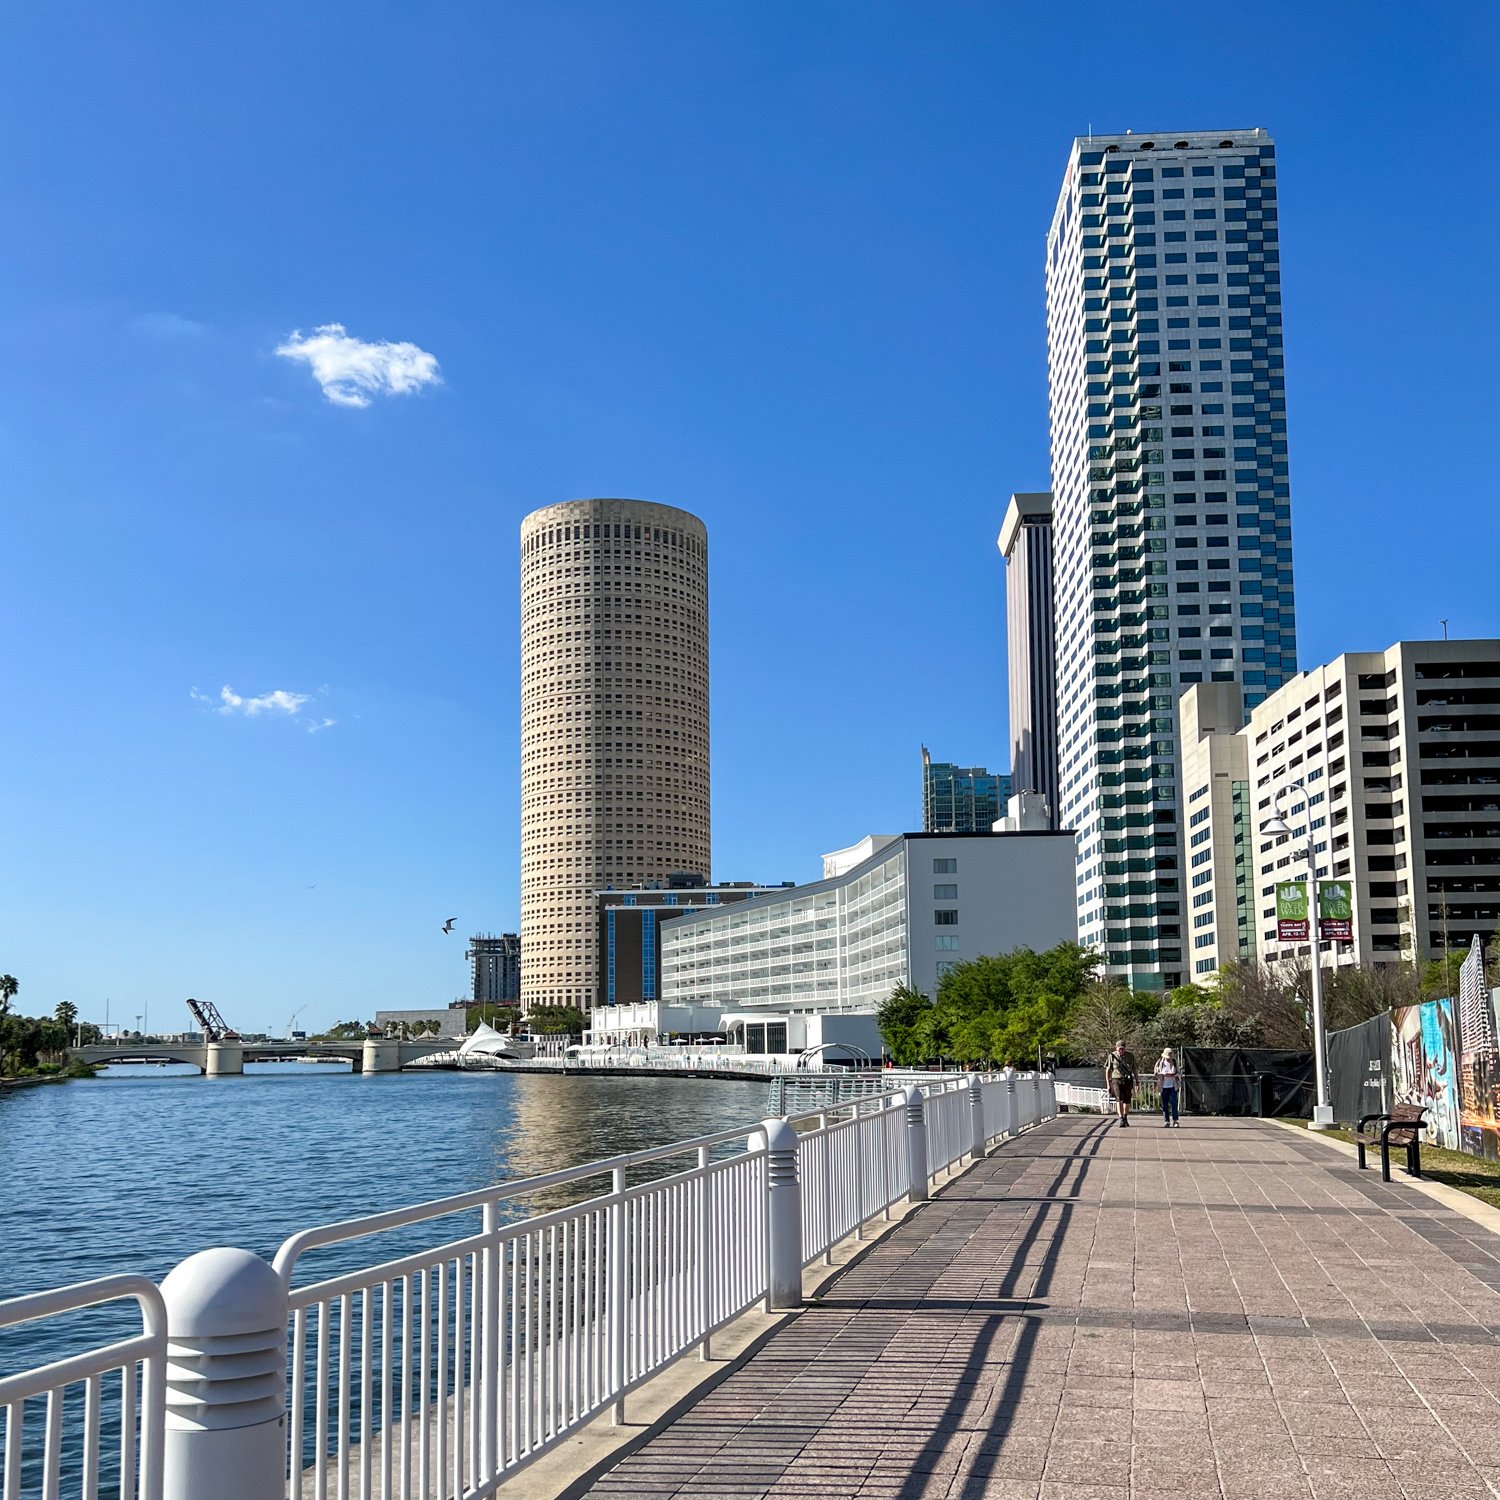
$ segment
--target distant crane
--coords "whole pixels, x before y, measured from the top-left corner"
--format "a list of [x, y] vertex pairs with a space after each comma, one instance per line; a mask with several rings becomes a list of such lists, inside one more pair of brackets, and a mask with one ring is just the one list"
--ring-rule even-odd
[[188, 998], [187, 1005], [196, 1023], [208, 1042], [216, 1042], [226, 1040], [241, 1040], [239, 1033], [228, 1026], [212, 1002]]
[[287, 1024], [286, 1032], [286, 1036], [288, 1040], [292, 1039], [295, 1021], [302, 1011], [307, 1008], [305, 1004], [293, 1012]]

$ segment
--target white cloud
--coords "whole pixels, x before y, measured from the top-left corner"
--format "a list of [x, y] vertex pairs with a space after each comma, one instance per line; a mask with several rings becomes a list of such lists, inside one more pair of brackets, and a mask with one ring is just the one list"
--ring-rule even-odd
[[375, 396], [412, 394], [427, 385], [442, 383], [437, 358], [409, 342], [368, 342], [349, 336], [343, 324], [320, 325], [307, 336], [296, 330], [274, 351], [277, 356], [306, 363], [330, 403], [353, 408], [367, 408]]
[[248, 717], [257, 717], [263, 714], [282, 714], [294, 717], [310, 699], [312, 695], [276, 690], [258, 696], [246, 697], [236, 693], [226, 684], [221, 689], [217, 700], [192, 688], [189, 695], [196, 701], [211, 706], [221, 715], [239, 714]]
[[329, 728], [334, 727], [337, 722], [334, 718], [325, 718], [309, 723], [307, 727], [310, 734], [317, 734]]
[[129, 327], [132, 332], [160, 338], [176, 338], [195, 337], [206, 331], [206, 325], [171, 312], [152, 312], [139, 315], [130, 320]]

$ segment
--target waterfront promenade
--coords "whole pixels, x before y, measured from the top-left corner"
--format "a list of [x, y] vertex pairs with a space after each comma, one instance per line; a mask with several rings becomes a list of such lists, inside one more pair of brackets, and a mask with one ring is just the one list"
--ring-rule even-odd
[[631, 1497], [993, 1497], [997, 1500], [1257, 1500], [1267, 1496], [1346, 1500], [1468, 1500], [1500, 1494], [1500, 1237], [1412, 1188], [1356, 1172], [1352, 1158], [1279, 1125], [1243, 1120], [1189, 1120], [1173, 1132], [1144, 1116], [1126, 1131], [1093, 1116], [1063, 1116], [1000, 1146], [870, 1248], [745, 1363], [586, 1490], [609, 1500]]

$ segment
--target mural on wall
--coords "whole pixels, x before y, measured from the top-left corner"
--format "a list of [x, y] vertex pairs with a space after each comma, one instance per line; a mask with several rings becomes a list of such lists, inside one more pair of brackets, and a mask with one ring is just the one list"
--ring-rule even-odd
[[1461, 970], [1458, 1014], [1461, 1049], [1459, 1075], [1462, 1150], [1493, 1160], [1500, 1159], [1500, 1109], [1500, 1027], [1497, 1023], [1495, 998], [1485, 982], [1482, 945], [1476, 936]]
[[1381, 1025], [1381, 1018], [1328, 1036], [1332, 1094], [1340, 1109], [1339, 1118], [1353, 1124], [1359, 1115], [1380, 1107], [1374, 1100], [1382, 1072], [1389, 1080], [1386, 1107], [1395, 1102], [1419, 1104], [1426, 1107], [1429, 1143], [1500, 1161], [1500, 991], [1486, 984], [1483, 947], [1477, 936], [1461, 969], [1458, 1000], [1446, 999], [1393, 1009], [1389, 1014], [1389, 1058], [1369, 1029]]
[[1453, 1150], [1460, 1149], [1460, 1124], [1458, 1090], [1458, 1062], [1453, 1000], [1445, 999], [1396, 1009], [1391, 1012], [1392, 1032], [1393, 1097], [1395, 1101], [1426, 1106], [1429, 1142]]

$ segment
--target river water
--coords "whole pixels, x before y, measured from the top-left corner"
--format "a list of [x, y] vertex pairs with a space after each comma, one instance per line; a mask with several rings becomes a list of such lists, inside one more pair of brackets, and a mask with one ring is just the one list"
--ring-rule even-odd
[[[95, 1079], [0, 1094], [0, 1299], [114, 1272], [139, 1272], [157, 1280], [186, 1255], [214, 1245], [238, 1246], [270, 1258], [282, 1240], [300, 1229], [753, 1123], [766, 1115], [768, 1084], [722, 1080], [442, 1072], [360, 1076], [330, 1065], [253, 1064], [243, 1077], [201, 1078], [192, 1068], [114, 1067]], [[73, 1319], [0, 1330], [0, 1375], [79, 1348]], [[318, 1263], [318, 1274], [370, 1262], [417, 1243], [438, 1243], [431, 1227], [335, 1250]], [[582, 1199], [608, 1188], [597, 1179], [556, 1192], [538, 1206]], [[103, 1326], [116, 1337], [123, 1308], [113, 1315], [91, 1314], [89, 1343]]]

